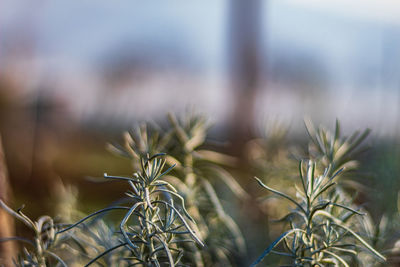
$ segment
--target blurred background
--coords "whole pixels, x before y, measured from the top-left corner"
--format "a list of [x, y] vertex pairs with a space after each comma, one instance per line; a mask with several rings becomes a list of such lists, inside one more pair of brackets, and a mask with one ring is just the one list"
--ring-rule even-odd
[[[376, 195], [382, 201], [375, 204], [377, 217], [382, 210], [394, 210], [397, 197], [398, 153], [400, 117], [400, 4], [394, 0], [351, 0], [322, 1], [312, 0], [228, 1], [222, 0], [180, 1], [23, 1], [4, 0], [0, 9], [0, 131], [15, 208], [25, 202], [29, 208], [26, 213], [36, 216], [51, 208], [48, 203], [53, 187], [60, 181], [78, 186], [83, 209], [91, 210], [94, 202], [99, 206], [121, 194], [121, 188], [107, 188], [108, 195], [101, 198], [105, 185], [91, 183], [87, 177], [100, 177], [104, 173], [131, 174], [129, 161], [116, 158], [105, 150], [105, 143], [121, 141], [121, 132], [144, 120], [162, 121], [170, 111], [180, 114], [193, 109], [208, 116], [215, 126], [211, 130], [211, 137], [222, 142], [228, 141], [230, 154], [240, 156], [247, 141], [255, 137], [268, 121], [275, 120], [287, 126], [291, 140], [306, 138], [303, 122], [304, 116], [333, 127], [336, 117], [341, 121], [345, 132], [372, 127], [371, 143], [376, 144], [365, 161], [375, 163], [382, 170], [378, 179], [384, 181], [379, 190], [394, 189], [385, 195]], [[237, 178], [243, 185], [254, 181], [245, 173]]]

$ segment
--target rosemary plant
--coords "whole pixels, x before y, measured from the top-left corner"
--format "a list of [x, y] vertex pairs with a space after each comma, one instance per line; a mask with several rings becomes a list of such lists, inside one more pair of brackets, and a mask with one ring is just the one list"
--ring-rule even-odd
[[[348, 137], [342, 136], [340, 123], [337, 119], [334, 131], [331, 131], [321, 126], [316, 129], [313, 125], [310, 120], [304, 120], [310, 141], [308, 153], [309, 157], [316, 161], [325, 168], [330, 166], [331, 172], [335, 172], [341, 168], [345, 170], [342, 173], [345, 179], [341, 179], [340, 183], [336, 187], [335, 194], [340, 194], [342, 198], [350, 202], [358, 196], [360, 192], [367, 193], [368, 190], [365, 184], [358, 182], [354, 179], [350, 179], [352, 174], [361, 175], [357, 172], [359, 168], [359, 161], [356, 159], [369, 148], [363, 144], [370, 133], [370, 129], [366, 129], [362, 131], [356, 131]], [[358, 232], [376, 248], [378, 248], [386, 253], [389, 227], [387, 215], [383, 214], [381, 219], [377, 221], [365, 210], [363, 210], [364, 216], [358, 219], [358, 224], [354, 225]], [[370, 264], [372, 260], [369, 254], [362, 252], [358, 254], [356, 261], [359, 266], [364, 266]], [[364, 208], [357, 207], [359, 210]], [[352, 206], [358, 206], [353, 203]]]
[[[277, 191], [264, 184], [260, 179], [256, 178], [258, 183], [264, 188], [273, 193], [286, 199], [296, 207], [281, 220], [288, 222], [290, 228], [275, 240], [251, 266], [255, 266], [261, 262], [270, 252], [289, 257], [291, 266], [350, 266], [349, 262], [352, 262], [352, 258], [357, 257], [359, 250], [367, 250], [379, 260], [385, 261], [385, 257], [378, 252], [357, 233], [352, 229], [353, 223], [352, 218], [356, 215], [362, 215], [360, 212], [348, 206], [340, 200], [340, 195], [334, 193], [336, 184], [334, 180], [340, 174], [341, 170], [336, 172], [331, 175], [332, 171], [327, 167], [323, 174], [317, 174], [316, 165], [313, 161], [303, 162], [300, 163], [299, 170], [300, 186], [296, 186], [296, 198], [290, 196], [282, 192]], [[278, 251], [274, 249], [282, 242], [285, 251]]]
[[57, 244], [56, 240], [57, 236], [57, 230], [53, 220], [50, 216], [41, 216], [37, 221], [33, 221], [23, 213], [21, 208], [16, 211], [13, 210], [9, 207], [0, 199], [0, 206], [10, 214], [23, 223], [34, 232], [34, 236], [32, 240], [21, 237], [11, 237], [0, 239], [0, 242], [13, 241], [19, 241], [32, 247], [32, 249], [23, 248], [24, 255], [18, 255], [18, 259], [14, 259], [15, 266], [35, 266], [39, 267], [54, 266], [66, 266], [65, 262], [53, 251], [56, 249]]
[[357, 157], [369, 147], [365, 146], [361, 146], [361, 145], [370, 133], [370, 129], [366, 129], [362, 132], [356, 131], [349, 137], [343, 137], [341, 133], [341, 129], [339, 121], [337, 119], [334, 133], [321, 126], [315, 129], [311, 121], [306, 119], [305, 123], [308, 135], [310, 140], [308, 152], [308, 157], [318, 162], [322, 168], [330, 168], [331, 174], [343, 168], [345, 171], [356, 170], [358, 167]]
[[163, 129], [155, 124], [151, 127], [146, 125], [136, 128], [136, 132], [124, 135], [125, 142], [123, 147], [116, 145], [110, 146], [111, 150], [117, 153], [131, 158], [134, 166], [138, 165], [138, 158], [147, 153], [167, 152], [166, 163], [170, 166], [175, 165], [173, 171], [164, 178], [177, 188], [184, 198], [188, 210], [198, 225], [188, 222], [208, 246], [200, 249], [193, 244], [186, 244], [186, 250], [194, 251], [194, 256], [188, 259], [194, 266], [210, 266], [235, 265], [235, 260], [234, 256], [245, 255], [245, 246], [244, 239], [239, 228], [234, 221], [225, 211], [215, 187], [215, 180], [219, 179], [237, 196], [245, 199], [248, 195], [228, 172], [221, 166], [229, 166], [235, 164], [235, 159], [220, 153], [202, 148], [205, 143], [209, 125], [203, 116], [188, 116], [179, 120], [172, 114], [168, 114], [169, 128]]
[[118, 244], [104, 251], [89, 261], [85, 266], [88, 266], [96, 262], [101, 258], [119, 248], [129, 251], [129, 256], [125, 257], [124, 259], [127, 266], [135, 265], [148, 266], [177, 266], [182, 265], [181, 260], [184, 252], [181, 244], [188, 242], [196, 242], [203, 247], [203, 243], [189, 225], [187, 219], [194, 222], [191, 217], [185, 209], [184, 200], [170, 183], [162, 179], [173, 167], [173, 166], [164, 171], [165, 161], [163, 158], [164, 154], [155, 154], [141, 159], [141, 169], [131, 177], [108, 176], [106, 173], [105, 178], [127, 182], [131, 189], [126, 193], [130, 200], [131, 206], [114, 206], [103, 209], [89, 215], [72, 225], [58, 232], [62, 233], [76, 227], [88, 219], [98, 214], [115, 210], [126, 210], [125, 216], [120, 220], [119, 227], [120, 240]]

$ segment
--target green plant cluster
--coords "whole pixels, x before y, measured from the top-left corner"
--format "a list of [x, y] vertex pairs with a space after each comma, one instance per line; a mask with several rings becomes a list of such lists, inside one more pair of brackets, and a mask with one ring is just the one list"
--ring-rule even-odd
[[[104, 174], [105, 181], [112, 181], [126, 184], [125, 197], [104, 208], [87, 215], [80, 213], [74, 190], [64, 188], [59, 209], [65, 213], [57, 219], [42, 215], [36, 222], [27, 217], [20, 209], [14, 211], [0, 200], [1, 207], [32, 230], [32, 240], [21, 237], [11, 237], [0, 240], [4, 242], [19, 241], [26, 245], [14, 262], [14, 266], [88, 266], [92, 265], [109, 266], [236, 266], [265, 264], [269, 266], [365, 266], [384, 264], [386, 257], [396, 249], [383, 250], [387, 245], [383, 241], [388, 219], [383, 218], [377, 227], [365, 208], [357, 200], [355, 192], [360, 185], [352, 178], [358, 167], [357, 158], [365, 148], [361, 145], [368, 135], [370, 130], [355, 133], [348, 138], [343, 137], [338, 121], [333, 133], [322, 127], [315, 129], [311, 122], [305, 121], [310, 142], [305, 152], [291, 152], [286, 148], [285, 136], [288, 129], [277, 123], [264, 137], [249, 141], [247, 149], [251, 169], [269, 182], [255, 178], [258, 184], [272, 194], [286, 200], [290, 206], [286, 209], [279, 203], [279, 210], [285, 212], [284, 216], [275, 222], [285, 227], [282, 232], [254, 261], [254, 252], [247, 249], [249, 241], [233, 218], [239, 213], [230, 215], [220, 194], [228, 189], [237, 200], [246, 203], [252, 203], [252, 193], [243, 189], [228, 170], [241, 163], [237, 159], [207, 148], [207, 132], [210, 126], [204, 116], [194, 115], [178, 118], [169, 113], [167, 125], [143, 124], [126, 133], [122, 144], [107, 145], [110, 151], [130, 159], [135, 173], [127, 177]], [[279, 180], [283, 190], [276, 190], [266, 185], [272, 180]], [[266, 200], [272, 200], [269, 193]]]
[[[274, 194], [287, 200], [295, 207], [277, 222], [284, 222], [288, 229], [269, 245], [257, 260], [253, 262], [251, 266], [256, 266], [270, 253], [282, 256], [282, 262], [289, 266], [366, 266], [375, 261], [375, 265], [386, 261], [386, 257], [372, 247], [370, 238], [373, 234], [375, 239], [379, 239], [369, 226], [373, 223], [371, 217], [355, 201], [355, 195], [351, 196], [347, 190], [357, 191], [358, 184], [353, 181], [346, 179], [346, 174], [357, 169], [358, 163], [356, 157], [365, 149], [360, 146], [371, 130], [367, 129], [363, 133], [356, 132], [348, 138], [342, 137], [339, 122], [337, 121], [334, 133], [321, 127], [316, 130], [310, 121], [306, 120], [306, 126], [310, 141], [307, 152], [303, 157], [310, 158], [301, 160], [298, 169], [298, 183], [293, 181], [295, 196], [291, 196], [283, 192], [271, 188], [266, 185], [258, 178], [256, 179], [260, 186], [266, 189]], [[280, 250], [275, 249], [280, 246]]]

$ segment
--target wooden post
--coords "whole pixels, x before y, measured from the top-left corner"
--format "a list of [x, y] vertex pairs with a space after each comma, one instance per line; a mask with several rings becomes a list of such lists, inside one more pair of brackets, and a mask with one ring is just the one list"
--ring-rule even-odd
[[236, 0], [230, 2], [228, 58], [229, 60], [232, 89], [235, 99], [232, 115], [230, 119], [231, 136], [230, 140], [234, 143], [236, 152], [241, 154], [244, 144], [251, 136], [254, 125], [255, 109], [255, 102], [259, 88], [261, 55], [260, 50], [260, 25], [261, 9], [263, 2], [256, 0], [246, 1]]
[[[2, 141], [1, 136], [0, 137], [0, 199], [7, 204], [9, 204], [11, 197], [11, 189], [8, 178], [8, 173]], [[16, 257], [16, 245], [14, 241], [9, 241], [5, 242], [0, 242], [0, 266], [13, 266], [12, 259]], [[3, 238], [15, 236], [14, 221], [13, 217], [4, 210], [0, 208], [0, 239]]]

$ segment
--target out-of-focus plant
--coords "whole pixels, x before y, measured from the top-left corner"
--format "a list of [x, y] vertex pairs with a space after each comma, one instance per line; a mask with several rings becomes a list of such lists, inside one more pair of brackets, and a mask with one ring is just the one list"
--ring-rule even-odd
[[[250, 176], [264, 177], [268, 181], [273, 181], [278, 188], [291, 188], [291, 179], [297, 172], [297, 162], [290, 156], [293, 148], [289, 143], [288, 136], [289, 126], [282, 122], [277, 120], [269, 119], [257, 132], [258, 137], [247, 142], [245, 151], [248, 164], [250, 168], [248, 168], [248, 175]], [[260, 201], [258, 207], [269, 217], [282, 217], [285, 211], [276, 203], [276, 199], [267, 196]], [[274, 228], [280, 226], [277, 224], [268, 224], [268, 231], [274, 231]]]
[[[140, 158], [141, 164], [141, 170], [137, 172], [131, 177], [108, 176], [106, 173], [104, 178], [120, 180], [127, 182], [130, 186], [130, 190], [126, 193], [130, 200], [131, 206], [114, 206], [103, 209], [89, 215], [72, 225], [58, 232], [59, 233], [67, 231], [76, 227], [88, 219], [103, 212], [109, 212], [113, 210], [127, 210], [126, 214], [119, 223], [119, 234], [122, 236], [117, 245], [109, 248], [90, 260], [86, 267], [96, 262], [101, 258], [119, 248], [129, 251], [129, 255], [121, 259], [125, 261], [127, 266], [135, 265], [148, 266], [174, 266], [181, 263], [181, 260], [184, 253], [181, 244], [188, 242], [196, 242], [202, 247], [202, 242], [189, 225], [187, 219], [194, 222], [188, 213], [185, 208], [184, 200], [170, 183], [161, 179], [164, 176], [174, 167], [172, 166], [164, 171], [165, 161], [162, 154], [156, 154], [152, 156], [147, 155], [145, 158]], [[176, 200], [181, 203], [176, 205]]]
[[308, 152], [308, 157], [313, 160], [318, 162], [321, 168], [329, 168], [331, 173], [329, 174], [335, 173], [338, 169], [343, 169], [347, 172], [348, 171], [357, 169], [359, 164], [356, 158], [369, 147], [366, 146], [360, 146], [370, 133], [370, 129], [366, 128], [363, 132], [355, 131], [350, 137], [343, 137], [341, 133], [341, 129], [339, 121], [337, 119], [334, 132], [328, 130], [321, 126], [316, 129], [313, 124], [308, 118], [305, 122], [306, 127], [310, 140]]
[[397, 211], [390, 217], [385, 213], [377, 223], [369, 216], [367, 223], [364, 226], [365, 232], [372, 242], [376, 243], [376, 246], [382, 248], [385, 255], [387, 256], [390, 266], [398, 266], [400, 262], [400, 240], [399, 236], [400, 218], [400, 193], [399, 191], [397, 202]]
[[[355, 215], [361, 215], [360, 212], [347, 205], [346, 200], [343, 201], [340, 194], [335, 194], [335, 188], [336, 184], [333, 180], [340, 174], [341, 169], [332, 174], [332, 172], [329, 167], [324, 170], [324, 173], [318, 174], [315, 162], [309, 161], [300, 163], [299, 171], [300, 185], [295, 184], [296, 190], [296, 197], [290, 196], [282, 192], [277, 191], [264, 184], [260, 179], [256, 178], [258, 182], [262, 187], [275, 194], [286, 199], [296, 207], [286, 215], [282, 220], [289, 224], [289, 229], [275, 240], [251, 266], [255, 266], [261, 262], [269, 253], [273, 253], [289, 257], [291, 266], [328, 266], [333, 265], [354, 266], [349, 263], [354, 262], [354, 258], [358, 257], [360, 250], [366, 250], [380, 260], [384, 261], [385, 257], [378, 252], [359, 235], [353, 228]], [[274, 249], [282, 243], [286, 251], [278, 251]]]
[[286, 177], [291, 174], [297, 169], [296, 164], [297, 163], [290, 158], [290, 149], [287, 138], [288, 130], [288, 126], [281, 122], [271, 120], [265, 124], [259, 137], [249, 141], [246, 145], [246, 152], [248, 160], [252, 169], [256, 174], [275, 179]]
[[218, 180], [223, 182], [238, 198], [247, 198], [247, 194], [223, 166], [231, 166], [235, 164], [235, 159], [212, 150], [204, 148], [209, 126], [204, 116], [190, 115], [179, 120], [172, 114], [168, 114], [169, 127], [165, 130], [156, 125], [143, 125], [134, 132], [124, 136], [125, 142], [123, 148], [117, 145], [111, 146], [111, 150], [123, 155], [129, 155], [133, 160], [133, 164], [137, 166], [139, 156], [148, 153], [154, 153], [167, 152], [166, 163], [171, 166], [175, 164], [175, 169], [164, 178], [175, 186], [181, 193], [184, 198], [188, 210], [198, 224], [191, 224], [208, 246], [200, 250], [192, 244], [187, 244], [187, 249], [195, 251], [194, 256], [190, 259], [195, 266], [219, 266], [223, 264], [234, 265], [235, 261], [234, 252], [241, 257], [245, 254], [245, 246], [244, 239], [238, 227], [232, 218], [225, 211], [221, 202], [218, 192], [215, 188]]
[[202, 148], [205, 143], [207, 132], [209, 125], [204, 117], [200, 116], [193, 116], [185, 117], [179, 120], [171, 114], [169, 114], [169, 121], [173, 128], [176, 137], [173, 141], [172, 146], [176, 149], [172, 154], [182, 167], [179, 171], [185, 177], [182, 181], [174, 179], [178, 187], [181, 188], [185, 195], [190, 208], [202, 223], [199, 227], [207, 246], [202, 252], [202, 255], [205, 266], [233, 264], [231, 254], [235, 251], [242, 255], [245, 253], [245, 246], [244, 239], [239, 228], [231, 217], [224, 210], [217, 192], [214, 188], [215, 180], [219, 179], [238, 197], [243, 199], [247, 197], [247, 194], [230, 174], [220, 166], [233, 165], [236, 160], [220, 153]]
[[[57, 247], [57, 252], [63, 259], [66, 264], [71, 267], [78, 267], [83, 266], [89, 261], [104, 251], [120, 244], [119, 237], [114, 233], [118, 232], [113, 223], [105, 220], [101, 216], [89, 222], [80, 224], [73, 228], [63, 234], [64, 241], [61, 245]], [[80, 210], [78, 198], [78, 191], [76, 187], [69, 185], [64, 185], [60, 179], [54, 186], [52, 194], [57, 204], [54, 209], [57, 218], [64, 223], [58, 227], [69, 225], [87, 215]], [[129, 251], [122, 249], [106, 254], [101, 259], [105, 266], [124, 266], [126, 263], [125, 257], [129, 256]], [[100, 264], [100, 260], [96, 263]]]
[[40, 267], [53, 266], [67, 266], [63, 260], [54, 252], [58, 244], [63, 242], [57, 242], [57, 230], [53, 220], [50, 216], [41, 216], [37, 221], [33, 221], [23, 213], [21, 208], [16, 211], [13, 210], [9, 207], [0, 199], [0, 206], [7, 212], [23, 223], [34, 232], [33, 240], [21, 237], [11, 237], [0, 239], [0, 242], [13, 241], [19, 241], [30, 246], [30, 248], [24, 247], [23, 252], [25, 252], [17, 257], [19, 258], [14, 260], [15, 266], [36, 266]]

